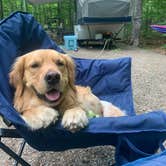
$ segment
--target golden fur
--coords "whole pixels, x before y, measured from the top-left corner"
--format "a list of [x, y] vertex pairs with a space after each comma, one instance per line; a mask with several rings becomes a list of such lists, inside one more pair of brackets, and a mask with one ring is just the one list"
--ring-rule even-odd
[[80, 105], [86, 112], [91, 111], [100, 116], [108, 117], [112, 117], [125, 116], [125, 113], [117, 107], [111, 103], [106, 101], [99, 100], [99, 98], [93, 94], [90, 88], [91, 87], [88, 87], [76, 86], [78, 96], [77, 97], [78, 101]]
[[[80, 87], [74, 85], [75, 72], [75, 67], [74, 63], [71, 58], [67, 55], [59, 53], [57, 51], [49, 49], [43, 49], [39, 50], [33, 51], [18, 58], [14, 64], [12, 70], [9, 75], [11, 85], [13, 85], [15, 89], [14, 102], [14, 106], [16, 110], [20, 113], [25, 121], [33, 130], [46, 127], [52, 123], [56, 122], [59, 116], [62, 118], [62, 123], [63, 127], [73, 132], [78, 130], [84, 127], [88, 124], [88, 118], [85, 112], [90, 109], [96, 113], [102, 114], [103, 109], [102, 105], [97, 97], [92, 94], [90, 88], [86, 87]], [[53, 76], [56, 77], [56, 81], [52, 86], [52, 82], [50, 86], [49, 78], [45, 76], [51, 73], [51, 79], [53, 74]]]

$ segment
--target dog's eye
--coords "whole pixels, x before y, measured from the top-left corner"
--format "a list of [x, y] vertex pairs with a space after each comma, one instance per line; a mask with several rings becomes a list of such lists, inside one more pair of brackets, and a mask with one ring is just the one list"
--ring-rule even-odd
[[59, 60], [55, 63], [59, 66], [64, 66], [64, 63], [61, 61]]
[[32, 66], [29, 67], [34, 68], [38, 68], [39, 67], [39, 63], [36, 62], [30, 65]]

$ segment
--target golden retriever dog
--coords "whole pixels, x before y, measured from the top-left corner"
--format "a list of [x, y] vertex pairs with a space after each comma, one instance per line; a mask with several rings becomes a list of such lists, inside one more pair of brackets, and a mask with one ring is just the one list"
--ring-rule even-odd
[[[104, 114], [103, 113], [103, 107], [102, 103], [96, 96], [92, 94], [90, 88], [86, 87], [74, 86], [75, 78], [75, 66], [73, 60], [69, 56], [50, 49], [41, 49], [26, 54], [16, 59], [16, 60], [9, 75], [10, 83], [15, 89], [14, 100], [14, 105], [15, 109], [19, 112], [24, 120], [29, 126], [33, 130], [44, 128], [55, 122], [60, 118], [62, 119], [62, 126], [68, 130], [74, 132], [79, 130], [85, 127], [88, 123], [88, 118], [86, 113], [89, 109], [100, 115]], [[122, 113], [117, 116], [123, 116], [124, 114], [120, 109], [116, 108], [115, 111], [119, 111]]]

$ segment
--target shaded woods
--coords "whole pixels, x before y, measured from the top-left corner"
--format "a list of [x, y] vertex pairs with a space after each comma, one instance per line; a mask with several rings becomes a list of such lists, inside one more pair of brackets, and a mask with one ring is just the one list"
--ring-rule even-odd
[[[25, 11], [30, 13], [34, 15], [37, 20], [43, 25], [45, 29], [49, 29], [52, 32], [59, 32], [61, 27], [63, 29], [63, 33], [73, 33], [73, 26], [76, 22], [76, 0], [70, 0], [56, 1], [49, 3], [42, 4], [38, 4], [34, 5], [25, 0], [0, 0], [0, 15], [1, 19], [7, 16], [12, 12], [17, 11]], [[130, 37], [129, 36], [130, 43], [135, 45], [141, 44], [155, 44], [164, 45], [166, 37], [164, 35], [154, 31], [150, 27], [151, 24], [157, 24], [162, 25], [166, 24], [166, 0], [131, 0], [132, 8], [133, 24], [127, 27], [127, 31]]]
[[166, 50], [166, 35], [155, 31], [150, 28], [150, 25], [155, 24], [162, 25], [166, 25], [166, 1], [164, 0], [143, 0], [142, 7], [142, 17], [141, 34], [141, 40], [143, 43], [144, 44], [152, 45], [156, 45], [163, 46]]

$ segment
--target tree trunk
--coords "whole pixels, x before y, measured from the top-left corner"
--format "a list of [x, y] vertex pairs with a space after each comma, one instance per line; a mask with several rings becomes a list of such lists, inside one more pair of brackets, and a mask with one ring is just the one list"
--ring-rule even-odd
[[132, 25], [132, 33], [131, 37], [130, 44], [137, 47], [137, 45], [138, 47], [140, 42], [139, 37], [140, 39], [141, 24], [142, 20], [141, 22], [142, 10], [142, 0], [132, 0], [133, 2], [133, 10]]

